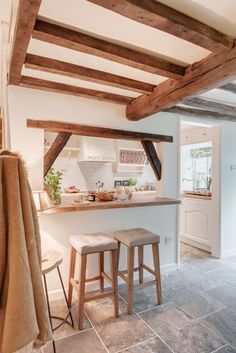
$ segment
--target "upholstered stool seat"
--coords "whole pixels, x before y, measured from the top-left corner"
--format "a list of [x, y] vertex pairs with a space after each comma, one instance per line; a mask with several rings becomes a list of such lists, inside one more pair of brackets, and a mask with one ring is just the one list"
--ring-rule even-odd
[[153, 233], [143, 228], [135, 228], [131, 229], [121, 230], [114, 232], [114, 238], [118, 241], [129, 247], [131, 246], [132, 247], [146, 245], [160, 242], [160, 236]]
[[117, 241], [116, 241], [111, 237], [103, 233], [91, 233], [93, 234], [85, 235], [79, 235], [71, 236], [70, 239], [70, 245], [80, 254], [89, 254], [96, 253], [102, 251], [116, 250], [118, 247]]
[[[114, 301], [114, 312], [115, 318], [119, 316], [118, 292], [117, 275], [117, 267], [118, 245], [117, 241], [103, 233], [94, 233], [90, 234], [76, 235], [70, 237], [71, 253], [68, 299], [69, 305], [70, 307], [72, 303], [73, 288], [78, 292], [78, 326], [79, 330], [83, 330], [83, 317], [84, 303], [93, 300], [109, 296], [112, 296]], [[87, 255], [98, 253], [98, 269], [99, 274], [97, 276], [86, 278]], [[85, 294], [85, 283], [99, 280], [99, 292]], [[109, 276], [104, 270], [104, 253], [109, 251], [110, 255], [110, 259], [111, 275]], [[79, 274], [77, 281], [74, 277], [75, 272], [76, 256], [78, 252], [80, 259]], [[111, 285], [111, 290], [104, 291], [104, 280], [107, 280]]]
[[[157, 299], [158, 304], [161, 304], [162, 300], [161, 295], [161, 279], [160, 272], [159, 251], [159, 247], [160, 239], [159, 235], [155, 234], [150, 231], [143, 228], [135, 228], [131, 229], [121, 230], [114, 232], [114, 237], [118, 242], [118, 267], [119, 265], [119, 256], [121, 243], [127, 247], [128, 256], [127, 257], [127, 270], [118, 271], [118, 275], [127, 283], [128, 289], [128, 314], [132, 314], [133, 292], [133, 288], [134, 286], [133, 281], [134, 271], [139, 271], [139, 282], [138, 287], [141, 288], [146, 287], [150, 285], [156, 285]], [[144, 263], [143, 254], [145, 245], [152, 245], [153, 261], [154, 267], [153, 269], [148, 266]], [[144, 283], [143, 278], [143, 270], [147, 271], [154, 276], [154, 280]], [[136, 246], [138, 249], [138, 267], [134, 269], [134, 260], [135, 250]]]
[[[59, 252], [50, 250], [43, 253], [42, 257], [41, 270], [43, 278], [47, 304], [49, 316], [51, 327], [53, 332], [66, 323], [67, 324], [73, 327], [74, 327], [74, 324], [70, 308], [68, 302], [62, 278], [59, 267], [63, 261], [63, 256]], [[65, 300], [68, 310], [67, 314], [64, 318], [52, 315], [51, 312], [50, 304], [49, 300], [47, 284], [46, 275], [47, 274], [51, 272], [56, 269], [57, 269], [58, 274]], [[55, 319], [60, 321], [60, 322], [57, 326], [53, 326], [52, 318], [53, 319]], [[53, 352], [56, 353], [56, 351], [55, 342], [53, 338]], [[68, 319], [70, 316], [70, 322]]]

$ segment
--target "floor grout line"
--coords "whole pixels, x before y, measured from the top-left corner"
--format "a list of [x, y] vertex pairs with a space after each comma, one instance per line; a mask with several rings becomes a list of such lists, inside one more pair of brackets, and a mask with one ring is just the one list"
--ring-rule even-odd
[[210, 353], [215, 353], [219, 351], [221, 349], [227, 346], [229, 344], [226, 343], [225, 345], [221, 347], [216, 349], [217, 350], [215, 350]]
[[[155, 330], [149, 325], [148, 324], [133, 308], [133, 311], [141, 320], [155, 335], [155, 337], [158, 337], [168, 348], [172, 353], [175, 353], [167, 343], [163, 340], [161, 336], [159, 336]], [[126, 304], [128, 304], [126, 300], [123, 299]]]
[[224, 304], [223, 305], [222, 303], [223, 307], [216, 310], [215, 311], [202, 316], [196, 319], [197, 320], [199, 321], [200, 320], [207, 317], [208, 316], [216, 313], [227, 308]]
[[126, 351], [126, 350], [140, 345], [156, 338], [157, 336], [158, 335], [151, 337], [145, 340], [132, 345], [116, 352], [114, 353], [120, 353]]
[[67, 335], [60, 337], [56, 338], [54, 335], [54, 338], [55, 342], [60, 341], [58, 340], [64, 339], [68, 337], [69, 337], [79, 334], [86, 332], [93, 329], [92, 328], [91, 326], [90, 328], [82, 330], [77, 330], [77, 331]]
[[[199, 325], [200, 324], [206, 328], [214, 334], [225, 343], [223, 346], [227, 345], [225, 344], [230, 344], [230, 343], [226, 341], [221, 337], [212, 329], [205, 324], [199, 321]], [[220, 347], [219, 348], [219, 349], [223, 347], [222, 346]]]
[[85, 314], [93, 329], [96, 334], [101, 342], [107, 353], [110, 353], [102, 339], [98, 333], [90, 318], [88, 314], [84, 311], [84, 315]]

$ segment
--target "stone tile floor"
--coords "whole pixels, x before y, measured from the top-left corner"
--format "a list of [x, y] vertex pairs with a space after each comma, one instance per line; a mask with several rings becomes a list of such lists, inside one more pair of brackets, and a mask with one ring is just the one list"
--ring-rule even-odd
[[[163, 305], [159, 306], [155, 305], [155, 287], [149, 287], [134, 292], [134, 312], [132, 316], [126, 316], [126, 289], [124, 285], [120, 286], [120, 319], [113, 319], [113, 305], [111, 300], [107, 298], [86, 304], [85, 313], [84, 330], [80, 332], [75, 328], [65, 325], [55, 332], [57, 353], [152, 353], [236, 353], [236, 256], [222, 260], [211, 258], [208, 253], [181, 243], [181, 269], [162, 276]], [[65, 307], [62, 301], [52, 302], [52, 310], [54, 314], [64, 315]], [[44, 349], [44, 353], [53, 353], [52, 345], [48, 344]], [[77, 319], [77, 306], [73, 305], [73, 318]]]

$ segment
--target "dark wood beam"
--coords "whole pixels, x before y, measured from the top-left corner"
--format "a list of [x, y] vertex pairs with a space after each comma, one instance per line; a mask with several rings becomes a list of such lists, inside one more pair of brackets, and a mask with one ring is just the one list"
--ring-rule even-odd
[[133, 99], [132, 97], [124, 96], [116, 94], [85, 88], [70, 85], [52, 81], [49, 81], [32, 77], [26, 76], [22, 76], [19, 85], [23, 87], [31, 88], [41, 90], [58, 93], [70, 95], [83, 97], [97, 100], [101, 100], [125, 105], [132, 101]]
[[190, 66], [185, 75], [180, 81], [168, 80], [158, 85], [149, 96], [145, 95], [139, 97], [135, 99], [127, 106], [126, 115], [129, 120], [138, 120], [156, 113], [182, 102], [187, 99], [203, 93], [209, 90], [223, 85], [233, 80], [236, 75], [236, 46], [235, 48], [216, 54], [212, 54], [207, 58]]
[[204, 109], [209, 111], [216, 112], [222, 114], [232, 115], [236, 116], [236, 106], [234, 106], [204, 99], [197, 97], [195, 97], [184, 101], [183, 104], [189, 106], [196, 107], [194, 108]]
[[64, 147], [68, 141], [71, 135], [71, 133], [65, 132], [60, 132], [55, 139], [50, 148], [47, 152], [44, 157], [44, 177], [45, 177], [55, 161], [58, 156], [61, 152]]
[[173, 142], [173, 137], [165, 135], [153, 134], [114, 129], [107, 128], [94, 126], [83, 125], [63, 122], [53, 121], [37, 120], [27, 119], [27, 127], [31, 128], [35, 128], [44, 129], [45, 131], [58, 132], [65, 132], [77, 135], [94, 137], [107, 138], [129, 140], [142, 141], [165, 142]]
[[151, 93], [155, 87], [155, 85], [120, 76], [106, 72], [93, 69], [57, 60], [35, 55], [31, 54], [27, 54], [25, 63], [25, 67], [31, 69], [67, 76], [83, 80], [120, 88], [138, 92], [143, 93]]
[[187, 108], [178, 106], [174, 106], [165, 110], [162, 111], [165, 112], [166, 112], [178, 114], [190, 117], [199, 118], [204, 118], [220, 120], [233, 121], [235, 121], [236, 123], [236, 114], [235, 116], [231, 115], [227, 115], [214, 112], [210, 111], [192, 108]]
[[233, 47], [234, 40], [228, 36], [212, 28], [205, 24], [154, 0], [108, 0], [89, 0], [89, 1], [133, 20], [155, 28], [195, 44], [211, 51], [217, 51], [220, 49], [229, 48]]
[[230, 83], [227, 84], [219, 87], [218, 88], [220, 89], [231, 92], [232, 93], [236, 94], [236, 84]]
[[8, 78], [8, 83], [11, 84], [18, 85], [20, 80], [22, 67], [24, 63], [26, 54], [31, 36], [33, 31], [36, 19], [42, 0], [20, 0], [18, 6], [15, 28], [12, 47], [10, 55], [10, 62]]
[[46, 22], [47, 21], [37, 20], [35, 26], [33, 33], [33, 38], [53, 44], [74, 50], [101, 57], [102, 58], [113, 61], [139, 69], [174, 79], [178, 79], [184, 75], [186, 67], [175, 64], [164, 58], [160, 58], [156, 56], [131, 49], [122, 45], [113, 43], [108, 40], [100, 39], [91, 35], [86, 34], [57, 25]]
[[157, 179], [160, 180], [161, 178], [161, 163], [158, 157], [157, 152], [154, 145], [152, 141], [141, 141], [143, 147], [148, 159], [150, 164]]

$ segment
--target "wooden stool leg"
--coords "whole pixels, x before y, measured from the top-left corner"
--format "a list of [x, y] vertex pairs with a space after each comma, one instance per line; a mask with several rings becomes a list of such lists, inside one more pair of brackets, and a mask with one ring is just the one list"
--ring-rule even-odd
[[128, 312], [127, 310], [129, 316], [130, 315], [132, 314], [133, 294], [133, 283], [134, 265], [134, 247], [129, 247], [128, 250], [128, 265], [127, 263], [128, 271]]
[[84, 303], [85, 291], [86, 271], [87, 255], [85, 254], [80, 256], [80, 268], [79, 277], [78, 296], [78, 329], [81, 330], [83, 329], [83, 319]]
[[103, 293], [104, 291], [104, 277], [102, 276], [102, 272], [104, 272], [104, 252], [100, 252], [99, 255], [99, 272], [100, 278], [99, 282], [100, 286], [100, 293]]
[[153, 245], [152, 243], [152, 247], [154, 266], [155, 278], [157, 282], [156, 284], [157, 296], [157, 300], [159, 305], [163, 304], [162, 303], [162, 299], [161, 282], [160, 266], [159, 255], [159, 243], [154, 243]]
[[138, 258], [139, 274], [139, 284], [142, 284], [143, 282], [143, 266], [142, 268], [143, 264], [143, 246], [141, 245], [139, 246], [138, 247]]
[[68, 294], [68, 304], [70, 308], [72, 303], [73, 287], [71, 283], [71, 278], [74, 278], [75, 266], [76, 258], [77, 251], [76, 253], [76, 251], [72, 246], [71, 250], [70, 267], [69, 279]]
[[110, 251], [110, 262], [111, 270], [112, 286], [114, 298], [114, 314], [117, 319], [119, 316], [119, 307], [118, 288], [118, 279], [117, 270], [117, 266], [118, 250], [114, 250]]
[[119, 272], [119, 266], [120, 252], [121, 244], [118, 240], [118, 244], [117, 257], [117, 269]]

